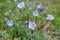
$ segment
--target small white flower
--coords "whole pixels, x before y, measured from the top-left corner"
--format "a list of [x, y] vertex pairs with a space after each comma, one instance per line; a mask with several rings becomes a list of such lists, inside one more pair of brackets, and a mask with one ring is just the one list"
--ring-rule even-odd
[[7, 23], [8, 26], [12, 26], [13, 24], [13, 20], [8, 20]]
[[47, 20], [54, 20], [54, 16], [52, 15], [47, 15]]
[[33, 12], [33, 16], [38, 16], [39, 14], [38, 10], [36, 10]]
[[9, 9], [8, 12], [11, 12], [13, 10]]
[[18, 0], [13, 0], [16, 2]]
[[7, 16], [7, 15], [10, 13], [6, 12], [3, 14]]
[[32, 7], [31, 7], [29, 8], [28, 9], [28, 10], [32, 10]]
[[42, 4], [40, 4], [36, 6], [38, 7], [36, 8], [42, 8]]
[[19, 3], [18, 0], [14, 0], [14, 1], [17, 5]]
[[23, 2], [19, 3], [18, 3], [17, 7], [20, 8], [24, 8], [25, 7], [25, 3]]
[[29, 28], [33, 30], [36, 28], [36, 23], [33, 21], [29, 20]]

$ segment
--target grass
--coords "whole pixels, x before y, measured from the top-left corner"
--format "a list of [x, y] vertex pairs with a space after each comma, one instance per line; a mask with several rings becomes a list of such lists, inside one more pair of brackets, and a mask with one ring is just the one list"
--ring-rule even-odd
[[[0, 32], [1, 34], [0, 35], [2, 35], [2, 37], [0, 37], [0, 40], [13, 40], [14, 38], [16, 38], [16, 40], [18, 39], [18, 40], [58, 40], [56, 36], [50, 37], [50, 39], [49, 39], [49, 37], [47, 38], [44, 37], [44, 33], [42, 32], [43, 28], [41, 28], [43, 24], [45, 23], [46, 20], [46, 16], [47, 14], [52, 14], [56, 18], [52, 21], [52, 23], [50, 21], [48, 23], [51, 23], [50, 27], [51, 27], [52, 32], [60, 32], [60, 0], [31, 0], [30, 2], [29, 0], [18, 0], [18, 2], [24, 1], [26, 5], [26, 7], [24, 9], [19, 9], [19, 8], [17, 8], [17, 4], [14, 2], [14, 0], [10, 0], [8, 1], [8, 0], [0, 0]], [[43, 10], [44, 10], [44, 12], [41, 12], [41, 14], [40, 13], [38, 17], [35, 17], [32, 15], [32, 12], [38, 8], [36, 8], [37, 4], [42, 3], [42, 4], [45, 4], [43, 5]], [[32, 30], [28, 28], [28, 24], [26, 23], [26, 21], [31, 20], [35, 21], [37, 23], [37, 27], [36, 30]], [[14, 21], [14, 25], [12, 27], [10, 27], [6, 23], [7, 20], [10, 19]], [[6, 12], [11, 9], [12, 11], [11, 12], [8, 12], [7, 17], [4, 14]], [[33, 7], [33, 9], [30, 11], [30, 10], [28, 10], [29, 7]], [[35, 4], [31, 4], [31, 2], [35, 2]], [[45, 11], [47, 11], [46, 13]], [[49, 24], [48, 24], [49, 25]], [[54, 31], [53, 31], [54, 30]], [[5, 31], [6, 31], [6, 32]], [[5, 33], [4, 33], [5, 32]], [[52, 36], [52, 35], [51, 36]]]

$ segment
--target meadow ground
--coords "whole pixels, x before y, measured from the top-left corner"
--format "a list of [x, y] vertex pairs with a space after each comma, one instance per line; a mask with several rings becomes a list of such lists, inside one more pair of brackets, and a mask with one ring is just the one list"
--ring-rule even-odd
[[[0, 0], [0, 40], [59, 40], [60, 38], [60, 32], [59, 34], [60, 30], [60, 0]], [[47, 20], [46, 17], [47, 19], [47, 14], [49, 14], [53, 15], [54, 19], [55, 20]], [[21, 8], [17, 7], [18, 3], [24, 2], [25, 4], [25, 5], [21, 6], [25, 8]], [[31, 23], [31, 25], [34, 24], [32, 29], [31, 27], [30, 29], [29, 26], [29, 20], [35, 21]], [[40, 10], [39, 13], [40, 14], [33, 15], [33, 12], [36, 10]], [[37, 8], [38, 3], [39, 4], [42, 4], [41, 8]], [[11, 20], [13, 21], [9, 22], [13, 24], [8, 24], [10, 23], [6, 21]], [[35, 22], [36, 24], [36, 28], [34, 28], [35, 27]]]

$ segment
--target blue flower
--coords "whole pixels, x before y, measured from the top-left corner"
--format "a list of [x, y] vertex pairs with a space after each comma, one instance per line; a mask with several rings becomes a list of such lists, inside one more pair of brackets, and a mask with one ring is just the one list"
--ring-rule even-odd
[[23, 2], [19, 3], [18, 3], [17, 7], [23, 9], [21, 8], [25, 8], [25, 3]]
[[54, 16], [49, 14], [47, 16], [47, 20], [54, 20]]
[[39, 14], [38, 10], [36, 10], [33, 12], [33, 16], [38, 16]]
[[40, 4], [36, 6], [38, 7], [36, 8], [42, 8], [42, 4]]
[[7, 23], [8, 26], [12, 26], [13, 24], [13, 20], [8, 20]]
[[29, 20], [29, 25], [28, 25], [30, 29], [35, 30], [36, 26], [36, 23], [33, 21]]

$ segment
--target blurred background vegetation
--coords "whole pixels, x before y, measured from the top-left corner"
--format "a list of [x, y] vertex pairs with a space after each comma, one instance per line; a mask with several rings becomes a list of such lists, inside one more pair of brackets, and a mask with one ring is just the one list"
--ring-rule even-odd
[[[50, 26], [51, 31], [54, 32], [60, 32], [60, 0], [18, 0], [18, 2], [25, 2], [26, 6], [24, 9], [21, 9], [17, 8], [17, 5], [15, 1], [13, 0], [0, 0], [0, 40], [58, 40], [57, 37], [52, 35], [47, 38], [44, 37], [44, 33], [41, 31], [43, 30], [42, 25], [45, 23], [46, 19], [46, 15], [48, 14], [52, 14], [55, 18], [52, 22], [52, 24], [50, 20], [47, 25], [49, 25], [49, 23], [51, 23]], [[41, 16], [35, 17], [31, 15], [33, 11], [37, 9], [37, 7], [36, 9], [37, 4], [41, 3], [43, 4], [43, 8], [44, 12], [40, 12], [39, 16], [40, 15]], [[37, 23], [37, 27], [36, 30], [32, 30], [28, 28], [28, 23], [25, 22], [29, 20], [32, 20], [36, 22]], [[10, 19], [14, 21], [14, 25], [11, 27], [7, 26], [6, 22], [9, 18]], [[30, 7], [34, 8], [32, 10], [28, 10], [29, 6]], [[10, 10], [11, 10], [11, 12], [7, 12]], [[9, 13], [7, 14], [5, 16], [5, 13]], [[35, 3], [34, 4], [34, 2], [35, 2]], [[32, 3], [33, 3], [33, 4], [32, 5]]]

